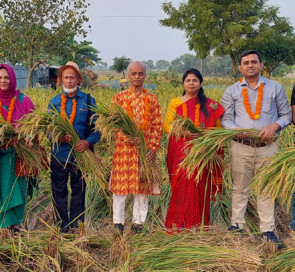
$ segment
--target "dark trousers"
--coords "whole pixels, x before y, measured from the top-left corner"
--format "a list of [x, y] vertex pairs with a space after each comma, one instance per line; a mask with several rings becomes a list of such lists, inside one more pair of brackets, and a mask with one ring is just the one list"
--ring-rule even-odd
[[[84, 222], [85, 202], [85, 198], [86, 184], [82, 176], [81, 171], [76, 168], [73, 164], [69, 163], [64, 167], [65, 163], [61, 163], [52, 157], [51, 160], [51, 178], [53, 201], [54, 206], [55, 210], [55, 223], [61, 223], [60, 228], [61, 226], [62, 231], [67, 231], [69, 227], [76, 228], [78, 227], [78, 220]], [[68, 215], [68, 189], [67, 185], [69, 176], [70, 174], [71, 194], [70, 208], [70, 212]]]

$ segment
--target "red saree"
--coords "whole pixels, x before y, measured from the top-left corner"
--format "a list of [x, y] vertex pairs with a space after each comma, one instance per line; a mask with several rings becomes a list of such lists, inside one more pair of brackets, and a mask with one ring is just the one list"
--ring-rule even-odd
[[[215, 194], [216, 190], [221, 190], [220, 186], [222, 174], [220, 170], [214, 178], [212, 186], [211, 185], [211, 179], [206, 171], [203, 171], [203, 174], [198, 183], [196, 183], [195, 178], [196, 174], [189, 179], [184, 169], [178, 169], [178, 165], [185, 158], [184, 148], [185, 150], [185, 143], [189, 140], [183, 137], [177, 140], [173, 137], [170, 137], [168, 146], [167, 163], [172, 193], [172, 194], [165, 224], [168, 229], [175, 227], [178, 229], [185, 228], [189, 229], [194, 226], [199, 227], [202, 223], [205, 225], [209, 225], [210, 219], [210, 197]], [[223, 114], [224, 110], [220, 104], [208, 98], [206, 105], [208, 116], [207, 120], [201, 110], [199, 116], [200, 124], [204, 124], [206, 128], [214, 127], [217, 119]], [[187, 106], [187, 116], [193, 121], [195, 121], [195, 111], [196, 99], [194, 98], [185, 102]], [[183, 116], [182, 104], [175, 110], [178, 115]]]

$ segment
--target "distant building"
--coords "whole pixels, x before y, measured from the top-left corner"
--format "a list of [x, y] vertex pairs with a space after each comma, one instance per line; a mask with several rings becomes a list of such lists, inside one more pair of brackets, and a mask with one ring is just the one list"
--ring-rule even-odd
[[58, 76], [58, 68], [59, 70], [60, 66], [52, 66], [44, 64], [40, 64], [36, 70], [34, 72], [36, 76], [37, 80], [37, 86], [45, 87], [49, 87], [55, 89], [56, 89], [56, 85]]
[[[45, 87], [50, 87], [56, 90], [57, 72], [60, 66], [52, 66], [44, 64], [40, 64], [34, 71], [33, 73], [31, 82], [31, 86], [36, 87], [34, 86]], [[17, 87], [19, 90], [23, 90], [27, 87], [26, 86], [28, 75], [28, 68], [25, 67], [20, 64], [13, 65], [9, 62], [7, 63], [14, 69], [16, 77], [17, 83]]]

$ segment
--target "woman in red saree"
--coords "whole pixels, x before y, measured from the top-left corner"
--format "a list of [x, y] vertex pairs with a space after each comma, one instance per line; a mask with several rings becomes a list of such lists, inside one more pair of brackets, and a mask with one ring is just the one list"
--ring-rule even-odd
[[[221, 180], [220, 176], [214, 178], [211, 185], [211, 179], [205, 170], [197, 183], [195, 179], [196, 174], [188, 179], [185, 169], [178, 169], [178, 166], [185, 157], [185, 143], [198, 137], [198, 134], [187, 131], [184, 132], [183, 136], [178, 139], [172, 136], [169, 139], [167, 159], [167, 163], [172, 193], [165, 224], [168, 231], [175, 227], [179, 230], [184, 228], [189, 229], [194, 226], [199, 227], [202, 225], [209, 225], [210, 219], [210, 198], [221, 185]], [[186, 116], [192, 120], [196, 126], [204, 128], [220, 127], [220, 118], [223, 114], [224, 110], [220, 104], [206, 97], [202, 86], [203, 78], [200, 72], [195, 69], [188, 69], [183, 76], [183, 83], [184, 91], [183, 96], [172, 99], [168, 107], [164, 125], [166, 133], [170, 132], [172, 122], [176, 113], [181, 116]]]

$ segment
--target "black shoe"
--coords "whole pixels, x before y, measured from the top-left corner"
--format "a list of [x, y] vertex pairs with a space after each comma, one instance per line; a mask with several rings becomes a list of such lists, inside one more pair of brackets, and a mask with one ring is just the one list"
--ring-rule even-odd
[[237, 233], [241, 234], [243, 231], [242, 230], [238, 225], [237, 223], [237, 226], [233, 226], [233, 224], [228, 230], [232, 232], [233, 233]]
[[68, 227], [61, 229], [61, 233], [68, 233], [69, 231], [69, 227]]
[[9, 229], [10, 233], [14, 236], [16, 236], [21, 235], [19, 236], [23, 237], [23, 234], [21, 230], [19, 229], [21, 228], [15, 227], [9, 227]]
[[147, 229], [145, 229], [143, 225], [139, 224], [137, 224], [133, 223], [131, 226], [131, 230], [138, 233], [145, 233], [145, 234], [149, 233]]
[[124, 225], [120, 223], [116, 224], [114, 224], [114, 228], [122, 235], [123, 235]]
[[273, 231], [269, 231], [267, 232], [262, 233], [262, 239], [268, 241], [268, 242], [272, 242], [277, 245], [278, 250], [283, 248], [283, 245], [276, 236]]

